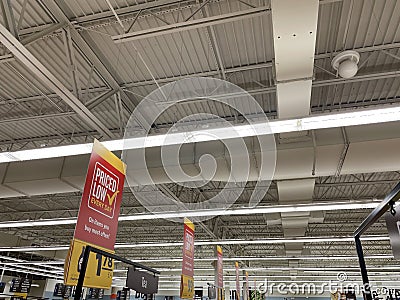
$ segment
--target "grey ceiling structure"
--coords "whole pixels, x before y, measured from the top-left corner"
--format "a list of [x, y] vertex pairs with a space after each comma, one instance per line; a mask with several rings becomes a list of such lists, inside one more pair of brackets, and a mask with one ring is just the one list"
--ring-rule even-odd
[[[396, 106], [400, 100], [400, 2], [395, 0], [320, 0], [305, 18], [315, 18], [315, 30], [310, 31], [310, 42], [305, 44], [294, 35], [287, 46], [278, 35], [286, 30], [279, 21], [286, 12], [278, 7], [277, 0], [182, 0], [119, 0], [109, 1], [47, 0], [0, 0], [0, 151], [13, 151], [92, 142], [94, 138], [104, 141], [122, 138], [129, 116], [144, 97], [161, 85], [185, 78], [198, 76], [224, 79], [241, 87], [254, 97], [270, 119], [349, 111], [353, 110]], [[233, 276], [235, 259], [255, 279], [275, 277], [283, 281], [305, 281], [312, 277], [333, 278], [338, 270], [357, 272], [357, 258], [354, 244], [349, 238], [371, 209], [346, 209], [345, 204], [342, 210], [311, 211], [304, 213], [272, 213], [217, 216], [196, 226], [196, 241], [202, 241], [196, 248], [196, 276], [214, 275], [211, 267], [216, 242], [223, 245], [225, 277]], [[314, 130], [291, 135], [276, 134], [278, 159], [275, 178], [258, 207], [321, 203], [369, 203], [383, 198], [400, 180], [398, 152], [400, 141], [399, 123], [389, 123]], [[76, 218], [88, 157], [84, 156], [0, 164], [0, 228], [2, 234], [0, 268], [17, 258], [25, 262], [19, 270], [39, 269], [46, 276], [62, 275], [62, 260], [74, 229], [74, 224], [8, 227], [1, 224], [14, 221], [67, 218]], [[178, 286], [181, 253], [182, 225], [161, 219], [120, 222], [117, 243], [128, 247], [116, 247], [116, 253], [162, 271], [167, 280], [159, 284], [163, 287]], [[385, 225], [381, 219], [370, 229], [363, 243], [367, 262], [372, 272], [380, 270], [379, 280], [392, 276], [397, 264], [393, 259]], [[232, 108], [209, 101], [187, 101], [176, 106], [159, 117], [152, 127], [152, 133], [161, 133], [186, 116], [198, 113], [212, 113], [233, 123], [241, 121]], [[165, 189], [183, 202], [199, 202], [212, 198], [226, 183], [220, 180], [192, 189], [170, 182], [160, 182]], [[351, 79], [339, 78], [331, 66], [332, 57], [344, 50], [356, 50], [360, 55], [359, 72]], [[121, 214], [132, 215], [147, 212], [126, 187]], [[249, 181], [233, 207], [239, 208], [247, 204], [256, 182]], [[299, 99], [300, 111], [294, 108], [288, 84], [304, 92]], [[58, 263], [36, 266], [25, 261], [30, 257]], [[287, 75], [298, 61], [301, 72], [293, 78]], [[303, 48], [312, 49], [311, 57], [303, 52]], [[285, 59], [293, 66], [286, 71]], [[354, 279], [360, 281], [361, 277], [354, 273]], [[22, 256], [34, 252], [37, 256]], [[24, 249], [32, 246], [41, 250]], [[125, 275], [116, 271], [116, 277]]]

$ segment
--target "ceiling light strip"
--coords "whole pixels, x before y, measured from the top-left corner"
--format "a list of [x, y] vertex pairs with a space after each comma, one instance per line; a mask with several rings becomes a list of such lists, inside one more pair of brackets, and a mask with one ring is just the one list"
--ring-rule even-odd
[[[127, 221], [150, 220], [159, 219], [178, 218], [191, 217], [214, 216], [239, 215], [270, 214], [274, 213], [295, 212], [329, 211], [340, 210], [375, 209], [380, 203], [380, 201], [374, 201], [369, 202], [353, 201], [330, 203], [318, 203], [312, 204], [286, 205], [266, 206], [250, 208], [248, 207], [243, 207], [224, 210], [218, 209], [199, 210], [189, 211], [175, 211], [159, 213], [142, 213], [131, 215], [123, 215], [119, 217], [119, 221]], [[29, 220], [2, 222], [0, 224], [0, 228], [13, 228], [26, 227], [47, 226], [68, 225], [76, 223], [76, 218], [63, 218], [61, 219]]]
[[[354, 237], [309, 237], [307, 238], [294, 238], [290, 239], [282, 238], [274, 238], [255, 240], [231, 240], [209, 241], [195, 241], [195, 246], [221, 245], [266, 244], [299, 243], [313, 243], [336, 242], [354, 242]], [[44, 247], [1, 247], [0, 252], [24, 252], [57, 251], [68, 250], [70, 246], [46, 246]], [[169, 243], [152, 243], [130, 244], [116, 244], [114, 248], [118, 249], [146, 248], [159, 247], [181, 247], [183, 242], [171, 242]], [[367, 241], [389, 241], [389, 236], [363, 236], [360, 240]]]
[[[400, 121], [400, 106], [393, 106], [384, 108], [374, 109], [358, 110], [349, 112], [329, 114], [323, 114], [296, 119], [284, 120], [276, 120], [270, 121], [268, 126], [264, 123], [249, 125], [238, 125], [227, 128], [208, 128], [203, 130], [156, 135], [151, 135], [147, 137], [139, 137], [126, 140], [122, 139], [102, 142], [105, 146], [112, 151], [123, 150], [124, 146], [130, 149], [136, 149], [150, 147], [157, 147], [166, 145], [192, 143], [251, 136], [266, 135], [273, 133], [284, 133], [311, 130], [332, 128]], [[70, 145], [0, 153], [0, 163], [60, 157], [87, 154], [91, 153], [92, 143], [82, 144]]]
[[[262, 257], [230, 257], [224, 258], [224, 262], [229, 261], [275, 261], [298, 260], [358, 260], [358, 256], [304, 256], [292, 257], [288, 256], [288, 257], [283, 256], [279, 257], [271, 256], [266, 256]], [[173, 258], [163, 257], [164, 258], [146, 259], [130, 259], [134, 262], [140, 263], [157, 262], [182, 262], [182, 257], [177, 257]], [[393, 255], [371, 255], [363, 257], [366, 259], [394, 259]], [[207, 258], [195, 258], [195, 262], [206, 261], [215, 261], [218, 259], [213, 257]]]

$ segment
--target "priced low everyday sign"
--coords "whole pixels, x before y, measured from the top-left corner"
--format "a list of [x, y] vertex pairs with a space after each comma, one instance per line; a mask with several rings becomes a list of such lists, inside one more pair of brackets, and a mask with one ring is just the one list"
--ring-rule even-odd
[[154, 294], [158, 292], [158, 282], [159, 278], [153, 274], [152, 274], [142, 271], [137, 270], [132, 267], [131, 266], [128, 270], [127, 278], [126, 283], [126, 287], [127, 287], [140, 293], [145, 294]]
[[193, 223], [189, 219], [185, 218], [184, 223], [183, 253], [182, 267], [182, 271], [180, 289], [180, 298], [185, 299], [192, 299], [194, 295], [194, 277], [193, 279], [194, 273], [194, 230], [195, 228]]
[[[126, 165], [116, 156], [95, 139], [93, 146], [92, 153], [90, 159], [80, 206], [77, 223], [75, 229], [74, 238], [71, 244], [64, 266], [64, 283], [67, 285], [76, 285], [79, 277], [84, 249], [88, 246], [94, 247], [113, 254], [116, 237], [126, 169]], [[89, 258], [87, 270], [85, 275], [84, 286], [88, 287], [109, 289], [111, 287], [114, 264], [113, 259], [91, 252]]]
[[122, 198], [125, 174], [126, 166], [120, 159], [107, 149], [99, 142], [95, 139], [88, 168], [84, 190], [82, 196], [74, 238], [111, 250], [114, 249], [118, 225], [118, 220]]

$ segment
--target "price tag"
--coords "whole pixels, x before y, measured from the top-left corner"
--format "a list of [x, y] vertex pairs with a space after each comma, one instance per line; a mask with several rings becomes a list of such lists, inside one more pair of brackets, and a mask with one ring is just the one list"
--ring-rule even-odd
[[183, 299], [192, 299], [194, 295], [194, 281], [193, 277], [190, 277], [182, 274], [181, 277], [181, 292], [180, 297]]
[[[104, 256], [100, 254], [91, 252], [88, 263], [83, 286], [87, 287], [107, 289], [111, 288], [114, 265], [113, 259]], [[69, 257], [67, 257], [66, 262], [67, 275], [64, 281], [64, 285], [72, 285], [76, 286], [77, 284], [82, 264], [85, 247], [89, 245], [113, 254], [114, 252], [79, 240], [73, 239], [69, 253]]]

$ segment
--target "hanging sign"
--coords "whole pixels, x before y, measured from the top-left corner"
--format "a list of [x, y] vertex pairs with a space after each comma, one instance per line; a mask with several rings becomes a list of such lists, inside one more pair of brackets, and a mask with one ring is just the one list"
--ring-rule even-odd
[[[71, 244], [64, 266], [64, 284], [69, 285], [76, 285], [78, 280], [84, 250], [86, 246], [91, 246], [113, 254], [116, 237], [126, 169], [126, 165], [116, 156], [95, 139], [93, 146], [92, 153], [90, 159], [80, 206], [77, 223], [75, 228], [74, 239]], [[114, 264], [112, 259], [91, 252], [85, 277], [84, 286], [88, 287], [109, 289], [111, 286]]]
[[194, 225], [189, 219], [185, 218], [184, 221], [184, 228], [183, 249], [182, 272], [181, 278], [180, 293], [180, 298], [185, 299], [192, 299], [194, 295], [194, 277], [193, 279], [194, 273]]
[[215, 286], [213, 286], [209, 285], [208, 288], [208, 298], [211, 299], [216, 299], [216, 290]]
[[236, 299], [240, 300], [240, 287], [239, 270], [239, 263], [237, 262], [235, 262], [235, 268], [236, 274], [235, 272], [236, 278]]
[[146, 272], [138, 270], [132, 267], [129, 267], [127, 277], [126, 283], [126, 287], [127, 287], [138, 292], [142, 294], [154, 294], [158, 292], [158, 282], [159, 278], [153, 274]]
[[217, 280], [216, 284], [217, 288], [223, 288], [223, 259], [222, 248], [219, 246], [217, 246]]
[[245, 299], [249, 300], [250, 299], [249, 290], [249, 278], [247, 270], [245, 273], [246, 281], [246, 296], [247, 298]]
[[95, 139], [89, 163], [85, 185], [83, 192], [75, 231], [74, 238], [98, 246], [111, 250], [114, 250], [118, 225], [118, 220], [122, 198], [126, 166], [120, 159], [107, 149], [99, 142]]

